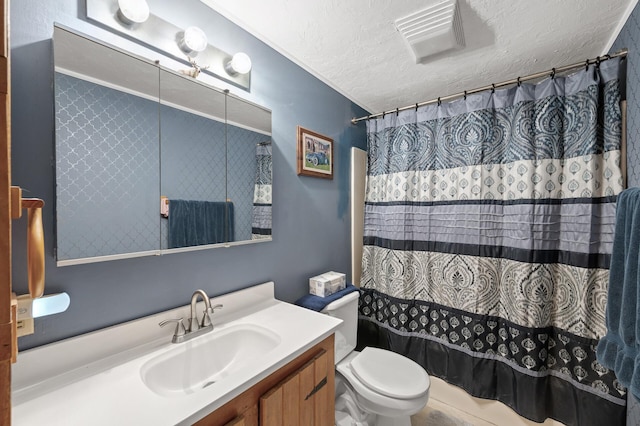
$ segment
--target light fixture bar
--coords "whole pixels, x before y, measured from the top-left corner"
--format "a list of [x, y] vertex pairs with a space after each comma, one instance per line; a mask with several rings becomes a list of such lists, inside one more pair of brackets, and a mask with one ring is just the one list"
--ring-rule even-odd
[[[141, 24], [131, 26], [125, 25], [117, 19], [119, 8], [117, 0], [108, 1], [102, 0], [86, 0], [87, 18], [99, 24], [109, 30], [120, 34], [130, 39], [141, 43], [148, 47], [183, 63], [187, 66], [191, 66], [184, 51], [179, 46], [178, 40], [183, 36], [185, 29], [180, 28], [150, 13], [148, 19]], [[250, 90], [251, 72], [230, 74], [225, 68], [234, 56], [211, 45], [207, 44], [205, 48], [194, 57], [202, 72], [246, 90]]]

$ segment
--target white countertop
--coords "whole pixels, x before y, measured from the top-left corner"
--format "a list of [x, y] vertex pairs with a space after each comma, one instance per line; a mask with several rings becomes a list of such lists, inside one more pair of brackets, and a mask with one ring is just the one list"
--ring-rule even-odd
[[[212, 316], [214, 330], [185, 343], [174, 344], [170, 342], [174, 327], [159, 328], [157, 324], [161, 319], [188, 317], [189, 306], [183, 307], [55, 343], [20, 353], [12, 372], [12, 421], [14, 425], [149, 425], [191, 424], [207, 415], [324, 339], [333, 333], [342, 321], [294, 305], [276, 300], [273, 296], [273, 283], [266, 283], [212, 299], [212, 303], [221, 303], [226, 306]], [[186, 345], [230, 327], [243, 324], [256, 324], [278, 334], [282, 340], [277, 346], [241, 371], [224, 380], [191, 394], [169, 397], [159, 395], [148, 388], [141, 378], [140, 369], [150, 359], [179, 345]]]

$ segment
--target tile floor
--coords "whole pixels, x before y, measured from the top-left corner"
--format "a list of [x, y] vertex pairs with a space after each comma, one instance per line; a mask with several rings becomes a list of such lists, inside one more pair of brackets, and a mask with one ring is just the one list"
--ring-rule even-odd
[[495, 424], [486, 421], [434, 399], [430, 399], [425, 409], [411, 417], [412, 426], [495, 426]]

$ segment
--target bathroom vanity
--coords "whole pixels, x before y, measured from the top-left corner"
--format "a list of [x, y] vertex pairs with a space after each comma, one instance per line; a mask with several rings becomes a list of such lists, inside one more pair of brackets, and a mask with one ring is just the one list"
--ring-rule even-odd
[[[188, 318], [190, 307], [186, 306], [19, 353], [13, 368], [13, 425], [49, 424], [70, 425], [79, 424], [106, 425], [146, 424], [163, 425], [188, 424], [215, 425], [248, 425], [269, 424], [280, 415], [293, 415], [311, 425], [333, 424], [334, 382], [334, 331], [342, 321], [277, 300], [274, 296], [274, 284], [270, 282], [211, 299], [211, 303], [225, 306], [211, 316], [214, 330], [183, 343], [171, 343], [173, 327], [159, 328], [158, 323], [164, 319]], [[196, 308], [201, 313], [204, 305], [201, 301]]]
[[332, 425], [334, 421], [334, 364], [333, 360], [334, 336], [331, 335], [266, 378], [196, 423], [200, 426], [229, 425], [272, 425], [289, 424], [312, 425]]

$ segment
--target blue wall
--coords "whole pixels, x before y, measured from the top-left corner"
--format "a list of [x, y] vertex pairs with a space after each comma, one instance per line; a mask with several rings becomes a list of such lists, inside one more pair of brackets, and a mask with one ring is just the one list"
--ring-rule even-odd
[[640, 43], [640, 6], [637, 5], [615, 41], [609, 53], [613, 53], [625, 48], [629, 49], [627, 57], [627, 73], [626, 86], [627, 108], [627, 165], [628, 187], [636, 187], [640, 186], [640, 51], [637, 50]]
[[[159, 58], [158, 54], [93, 25], [84, 19], [84, 1], [80, 0], [13, 0], [11, 4], [12, 108], [12, 181], [27, 190], [26, 195], [45, 199], [44, 221], [46, 244], [46, 293], [65, 291], [72, 297], [68, 312], [35, 320], [35, 334], [18, 339], [21, 350], [186, 304], [195, 288], [203, 288], [211, 297], [269, 280], [276, 282], [276, 297], [290, 302], [307, 292], [308, 277], [329, 270], [350, 272], [349, 215], [349, 151], [351, 146], [366, 147], [364, 125], [352, 126], [349, 120], [366, 112], [290, 61], [198, 1], [149, 0], [152, 12], [180, 27], [199, 25], [218, 47], [229, 52], [246, 51], [253, 60], [251, 91], [246, 92], [230, 86], [232, 92], [272, 110], [274, 182], [273, 242], [196, 252], [56, 268], [53, 256], [54, 240], [54, 167], [53, 60], [50, 40], [54, 21], [148, 58]], [[334, 139], [336, 145], [334, 180], [296, 176], [296, 125], [311, 129]], [[20, 294], [27, 292], [25, 219], [13, 222], [13, 290]]]

